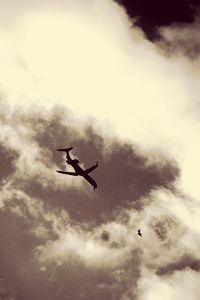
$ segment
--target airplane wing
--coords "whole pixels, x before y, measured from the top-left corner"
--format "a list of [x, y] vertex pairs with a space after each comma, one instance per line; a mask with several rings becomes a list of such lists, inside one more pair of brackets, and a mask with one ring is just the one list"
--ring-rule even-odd
[[87, 174], [83, 175], [83, 176], [94, 188], [95, 190], [97, 187], [97, 183]]
[[98, 161], [95, 165], [83, 171], [86, 172], [88, 174], [94, 170], [96, 167], [97, 169], [98, 163]]
[[77, 173], [72, 172], [60, 171], [55, 171], [62, 174], [63, 174], [75, 176], [77, 176]]

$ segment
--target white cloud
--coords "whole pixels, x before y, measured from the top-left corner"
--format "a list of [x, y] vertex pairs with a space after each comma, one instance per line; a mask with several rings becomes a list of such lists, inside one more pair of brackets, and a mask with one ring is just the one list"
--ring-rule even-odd
[[90, 0], [86, 9], [77, 1], [75, 6], [65, 2], [65, 8], [61, 12], [59, 4], [56, 10], [51, 3], [47, 9], [25, 12], [15, 20], [15, 25], [6, 29], [1, 27], [0, 38], [2, 42], [0, 64], [0, 75], [1, 85], [10, 102], [17, 104], [39, 103], [47, 106], [60, 103], [70, 108], [79, 117], [85, 120], [90, 116], [101, 122], [109, 121], [117, 135], [140, 144], [147, 152], [152, 149], [159, 149], [178, 160], [182, 168], [181, 178], [184, 188], [198, 198], [200, 194], [197, 180], [199, 173], [199, 120], [193, 117], [193, 113], [196, 103], [196, 94], [199, 88], [197, 84], [199, 77], [199, 73], [187, 59], [167, 58], [152, 44], [144, 39], [138, 30], [128, 28], [129, 24], [128, 18], [120, 8], [109, 1], [95, 2], [91, 5]]
[[[66, 178], [64, 176], [60, 177], [56, 172], [57, 168], [55, 164], [51, 161], [51, 154], [46, 150], [41, 148], [38, 143], [34, 138], [35, 132], [31, 125], [23, 121], [23, 119], [27, 113], [19, 112], [14, 114], [11, 113], [9, 117], [1, 124], [1, 131], [0, 140], [1, 144], [5, 146], [10, 151], [16, 152], [19, 156], [15, 163], [16, 170], [12, 175], [13, 180], [17, 179], [25, 182], [30, 179], [36, 177], [39, 182], [46, 188], [49, 183], [53, 187], [57, 188], [64, 189], [68, 186], [75, 186], [79, 189], [82, 185], [80, 178], [69, 177], [69, 180], [66, 181]], [[39, 111], [35, 113], [32, 109], [32, 118], [40, 115]]]
[[176, 271], [173, 275], [160, 278], [154, 274], [146, 273], [146, 277], [142, 277], [142, 279], [139, 283], [138, 289], [139, 291], [139, 299], [143, 300], [147, 300], [160, 299], [160, 295], [162, 295], [162, 299], [167, 300], [184, 299], [182, 298], [188, 299], [195, 300], [199, 299], [200, 291], [198, 282], [199, 281], [200, 274], [194, 271], [186, 270], [184, 271]]
[[127, 247], [119, 248], [112, 248], [98, 239], [94, 239], [92, 235], [85, 232], [79, 229], [74, 228], [66, 227], [65, 232], [61, 234], [59, 240], [54, 242], [50, 242], [44, 247], [39, 247], [37, 251], [37, 255], [39, 259], [42, 263], [47, 263], [52, 261], [60, 263], [70, 263], [74, 260], [76, 262], [75, 264], [79, 261], [86, 265], [87, 267], [96, 268], [106, 268], [111, 269], [124, 264], [126, 262], [130, 255], [129, 249]]

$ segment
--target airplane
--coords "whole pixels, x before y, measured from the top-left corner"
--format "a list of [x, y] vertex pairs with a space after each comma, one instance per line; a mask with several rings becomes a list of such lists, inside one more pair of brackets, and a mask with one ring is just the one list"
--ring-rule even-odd
[[61, 151], [66, 152], [66, 162], [74, 168], [75, 172], [57, 171], [56, 172], [63, 174], [75, 176], [79, 176], [77, 175], [84, 177], [94, 188], [95, 189], [97, 188], [97, 184], [88, 174], [94, 170], [98, 166], [98, 162], [93, 166], [88, 169], [84, 170], [79, 166], [79, 160], [77, 159], [72, 159], [69, 154], [69, 152], [74, 148], [72, 147], [64, 149], [57, 149], [57, 151]]
[[138, 235], [142, 237], [142, 234], [140, 228], [138, 231]]

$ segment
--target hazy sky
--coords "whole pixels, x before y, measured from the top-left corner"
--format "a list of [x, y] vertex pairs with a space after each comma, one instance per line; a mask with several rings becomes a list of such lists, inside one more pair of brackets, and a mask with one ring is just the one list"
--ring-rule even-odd
[[[200, 189], [199, 185], [200, 169], [200, 109], [198, 96], [200, 91], [200, 48], [198, 8], [185, 3], [180, 8], [182, 15], [164, 13], [159, 6], [154, 10], [141, 6], [135, 1], [135, 8], [126, 1], [96, 0], [0, 1], [0, 163], [0, 298], [19, 300], [80, 300], [161, 300], [200, 300]], [[82, 167], [87, 168], [99, 161], [99, 166], [92, 174], [99, 187], [94, 191], [88, 183], [79, 177], [75, 178], [58, 174], [55, 170], [69, 168], [56, 148], [74, 146], [73, 155], [80, 160]], [[141, 239], [137, 234], [139, 227], [144, 235]]]

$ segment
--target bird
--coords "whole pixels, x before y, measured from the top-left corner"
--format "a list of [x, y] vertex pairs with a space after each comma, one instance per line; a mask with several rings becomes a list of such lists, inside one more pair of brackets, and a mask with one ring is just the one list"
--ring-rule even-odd
[[142, 236], [142, 234], [140, 228], [138, 231], [138, 234], [141, 238]]

